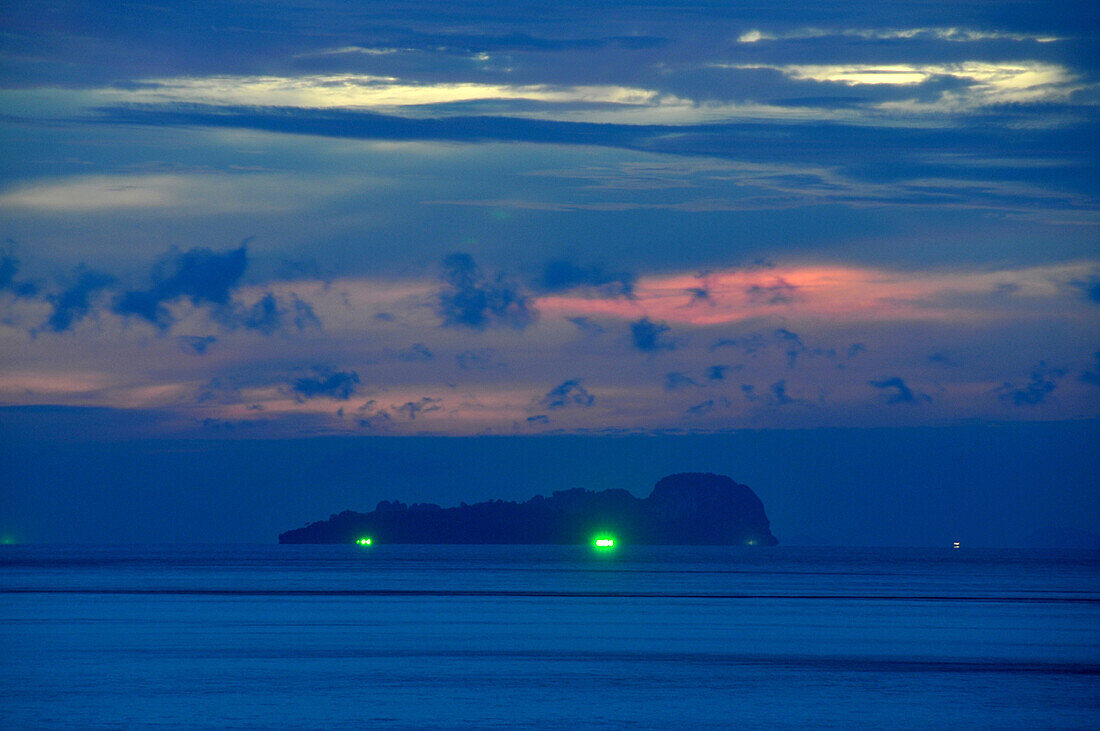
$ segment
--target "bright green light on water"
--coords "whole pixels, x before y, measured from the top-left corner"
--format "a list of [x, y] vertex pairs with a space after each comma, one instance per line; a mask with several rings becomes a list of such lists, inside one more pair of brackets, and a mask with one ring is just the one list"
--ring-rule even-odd
[[598, 538], [593, 542], [596, 548], [612, 548], [616, 545], [614, 539], [610, 538]]
[[355, 541], [360, 545], [367, 546], [372, 544], [372, 539], [369, 537], [364, 537]]

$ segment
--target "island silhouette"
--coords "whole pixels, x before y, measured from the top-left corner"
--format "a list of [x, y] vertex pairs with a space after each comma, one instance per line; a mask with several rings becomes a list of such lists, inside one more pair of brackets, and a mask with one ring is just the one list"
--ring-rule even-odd
[[597, 492], [576, 488], [555, 492], [549, 497], [538, 495], [523, 503], [495, 500], [445, 509], [434, 504], [382, 501], [373, 512], [359, 513], [349, 510], [279, 535], [280, 544], [360, 543], [364, 545], [389, 544], [565, 544], [588, 543], [599, 537], [612, 538], [619, 544], [656, 545], [777, 545], [762, 503], [752, 489], [722, 475], [707, 473], [679, 473], [659, 479], [649, 496], [641, 500], [622, 488]]

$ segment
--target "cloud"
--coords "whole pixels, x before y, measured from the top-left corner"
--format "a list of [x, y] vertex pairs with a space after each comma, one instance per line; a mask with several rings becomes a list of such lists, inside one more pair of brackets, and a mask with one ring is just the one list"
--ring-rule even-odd
[[1079, 379], [1082, 382], [1095, 386], [1100, 386], [1100, 351], [1098, 351], [1093, 354], [1097, 362], [1097, 366], [1096, 370], [1090, 371], [1084, 371], [1080, 374]]
[[710, 350], [713, 351], [724, 348], [734, 348], [742, 351], [747, 355], [751, 355], [768, 346], [763, 335], [759, 333], [751, 333], [739, 338], [726, 338], [717, 340], [710, 346]]
[[291, 294], [291, 302], [294, 312], [294, 325], [298, 330], [302, 330], [312, 327], [321, 328], [321, 322], [315, 313], [311, 304], [296, 297], [298, 296]]
[[598, 266], [583, 267], [566, 259], [547, 261], [539, 283], [544, 290], [552, 292], [584, 287], [594, 288], [603, 296], [629, 296], [633, 293], [634, 275], [624, 272], [609, 272]]
[[727, 399], [723, 397], [718, 399], [710, 399], [694, 405], [685, 410], [685, 415], [690, 416], [703, 416], [710, 413], [719, 407], [724, 408], [729, 408], [733, 404]]
[[482, 348], [484, 349], [462, 351], [455, 356], [456, 361], [460, 369], [465, 370], [487, 370], [493, 367], [504, 367], [505, 364], [496, 359], [496, 352], [490, 348]]
[[906, 100], [880, 103], [877, 108], [911, 114], [925, 112], [968, 112], [984, 106], [1018, 103], [1057, 103], [1067, 101], [1072, 93], [1077, 90], [1075, 75], [1059, 64], [1029, 60], [1025, 61], [965, 61], [957, 63], [904, 63], [870, 64], [865, 63], [772, 65], [766, 64], [716, 64], [717, 67], [742, 70], [763, 69], [777, 71], [792, 81], [840, 84], [850, 87], [898, 86], [915, 88], [925, 84], [949, 82], [946, 89], [938, 89], [931, 100], [926, 100], [916, 91]]
[[779, 328], [774, 331], [774, 335], [781, 343], [787, 345], [786, 355], [787, 359], [788, 367], [794, 367], [799, 354], [807, 350], [799, 335], [791, 331], [784, 328]]
[[126, 212], [157, 215], [210, 213], [269, 214], [303, 207], [304, 195], [326, 192], [323, 186], [298, 187], [293, 196], [286, 195], [296, 181], [285, 175], [264, 171], [207, 173], [183, 172], [147, 174], [132, 171], [120, 174], [78, 175], [10, 187], [0, 192], [0, 208], [35, 215], [94, 215]]
[[397, 356], [399, 360], [406, 362], [420, 362], [429, 361], [434, 359], [434, 355], [430, 349], [423, 343], [415, 343], [407, 349], [399, 352]]
[[[194, 248], [185, 252], [173, 251], [154, 268], [152, 275], [153, 284], [149, 289], [128, 291], [117, 297], [112, 308], [118, 315], [141, 317], [162, 330], [172, 326], [173, 320], [165, 305], [181, 298], [188, 298], [194, 306], [208, 304], [223, 308], [229, 305], [231, 291], [239, 282], [247, 265], [246, 247], [242, 247], [222, 253], [204, 248]], [[264, 311], [268, 304], [261, 304], [254, 321], [257, 330], [265, 327], [270, 313]]]
[[678, 372], [670, 372], [666, 374], [664, 386], [664, 390], [668, 391], [672, 391], [685, 388], [695, 387], [699, 387], [698, 383], [684, 373]]
[[745, 398], [751, 402], [759, 399], [759, 397], [756, 393], [754, 384], [741, 384], [740, 389]]
[[686, 290], [690, 297], [689, 306], [693, 306], [697, 303], [702, 302], [707, 303], [711, 301], [710, 292], [706, 287], [691, 287]]
[[283, 313], [279, 308], [277, 299], [273, 294], [267, 293], [250, 308], [246, 312], [242, 322], [243, 326], [248, 329], [257, 330], [265, 334], [270, 334], [280, 329], [283, 325]]
[[977, 42], [995, 40], [1044, 43], [1055, 42], [1063, 39], [1054, 35], [981, 30], [953, 27], [879, 28], [821, 28], [808, 27], [777, 33], [751, 29], [742, 33], [737, 39], [739, 43], [757, 43], [761, 41], [829, 39], [844, 38], [872, 41], [897, 40], [964, 42]]
[[712, 365], [706, 369], [706, 377], [710, 380], [725, 380], [725, 373], [731, 369], [731, 367], [727, 365]]
[[1041, 361], [1032, 369], [1028, 383], [1021, 387], [1009, 382], [1005, 383], [994, 391], [1001, 400], [1010, 402], [1016, 406], [1034, 406], [1043, 403], [1048, 395], [1055, 390], [1060, 379], [1066, 375], [1066, 370], [1049, 367], [1045, 361]]
[[600, 334], [605, 332], [604, 328], [589, 318], [587, 317], [579, 316], [577, 317], [570, 317], [566, 319], [573, 324], [581, 331], [588, 334]]
[[33, 282], [26, 280], [18, 281], [16, 277], [20, 267], [20, 262], [15, 256], [7, 253], [0, 253], [0, 292], [11, 292], [16, 298], [31, 297], [38, 293], [38, 286]]
[[213, 336], [179, 336], [176, 339], [184, 351], [200, 355], [204, 355], [212, 344], [217, 343], [217, 338]]
[[777, 405], [783, 405], [792, 403], [796, 400], [787, 394], [787, 385], [785, 380], [779, 380], [771, 385], [769, 389]]
[[1100, 303], [1100, 271], [1095, 271], [1087, 276], [1079, 279], [1071, 280], [1069, 284], [1080, 291], [1088, 301]]
[[382, 108], [419, 107], [483, 101], [538, 102], [554, 104], [593, 104], [635, 106], [649, 106], [658, 101], [659, 93], [651, 89], [614, 85], [491, 84], [472, 82], [421, 83], [365, 74], [313, 74], [296, 76], [235, 76], [185, 77], [145, 79], [138, 88], [112, 91], [116, 98], [128, 104], [175, 103], [254, 107], [283, 107], [309, 109]]
[[889, 391], [894, 390], [887, 397], [886, 403], [893, 404], [905, 403], [912, 404], [924, 401], [931, 401], [931, 398], [922, 393], [916, 393], [899, 377], [891, 377], [886, 379], [869, 381], [869, 385], [881, 390]]
[[410, 401], [398, 406], [394, 407], [396, 411], [405, 415], [409, 421], [413, 421], [421, 414], [440, 410], [443, 408], [441, 399], [428, 397], [424, 397], [415, 402]]
[[47, 298], [54, 309], [46, 323], [46, 327], [55, 332], [66, 331], [89, 314], [91, 307], [91, 300], [94, 294], [110, 285], [114, 280], [112, 276], [99, 272], [87, 270], [80, 272], [75, 283], [68, 288]]
[[545, 408], [552, 410], [573, 406], [590, 407], [595, 403], [595, 399], [581, 384], [580, 379], [569, 379], [550, 390], [540, 402]]
[[483, 330], [491, 325], [499, 324], [518, 329], [525, 328], [537, 319], [537, 313], [530, 298], [519, 291], [515, 285], [507, 281], [502, 274], [491, 280], [485, 278], [470, 255], [463, 253], [452, 253], [443, 260], [445, 288], [439, 293], [438, 310], [444, 326], [465, 327], [477, 330]]
[[793, 302], [798, 288], [780, 277], [776, 277], [770, 284], [753, 284], [746, 288], [745, 292], [750, 300], [770, 304], [787, 304]]
[[550, 420], [548, 416], [543, 414], [531, 416], [526, 418], [526, 422], [530, 424], [547, 424]]
[[347, 400], [356, 390], [360, 382], [359, 374], [354, 371], [335, 371], [323, 366], [315, 366], [316, 376], [296, 379], [291, 389], [299, 401], [316, 398], [329, 398], [341, 400]]
[[229, 327], [239, 326], [268, 335], [288, 329], [292, 326], [298, 331], [313, 327], [320, 328], [322, 324], [310, 304], [291, 294], [289, 304], [272, 293], [267, 292], [251, 306], [238, 310], [220, 309], [218, 320]]
[[676, 347], [675, 342], [665, 334], [670, 331], [670, 327], [664, 322], [654, 322], [645, 317], [640, 320], [630, 323], [632, 341], [635, 347], [646, 352], [658, 352], [662, 350], [671, 350]]

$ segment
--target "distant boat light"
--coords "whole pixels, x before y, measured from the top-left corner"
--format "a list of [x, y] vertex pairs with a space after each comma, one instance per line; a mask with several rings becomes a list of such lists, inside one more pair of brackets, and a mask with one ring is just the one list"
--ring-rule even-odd
[[960, 548], [960, 542], [958, 541], [954, 541], [953, 544], [953, 548], [956, 549]]
[[364, 537], [357, 540], [357, 544], [365, 546], [372, 545], [372, 538], [368, 537]]
[[615, 543], [614, 539], [610, 538], [600, 538], [595, 540], [594, 545], [598, 548], [610, 548], [614, 547]]

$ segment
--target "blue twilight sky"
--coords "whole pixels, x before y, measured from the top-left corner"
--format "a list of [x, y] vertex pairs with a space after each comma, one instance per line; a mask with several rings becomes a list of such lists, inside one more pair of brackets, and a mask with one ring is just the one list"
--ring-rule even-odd
[[[796, 430], [810, 449], [817, 430], [970, 429], [991, 424], [1086, 424], [1100, 416], [1100, 43], [1100, 6], [1086, 2], [652, 2], [270, 2], [106, 3], [6, 2], [0, 16], [0, 412], [8, 450], [30, 438], [80, 440], [125, 454], [124, 440], [275, 439], [298, 445], [312, 437], [732, 434], [746, 430]], [[1087, 476], [1097, 464], [1084, 448], [1068, 458]], [[75, 478], [55, 480], [60, 497], [82, 489]]]

